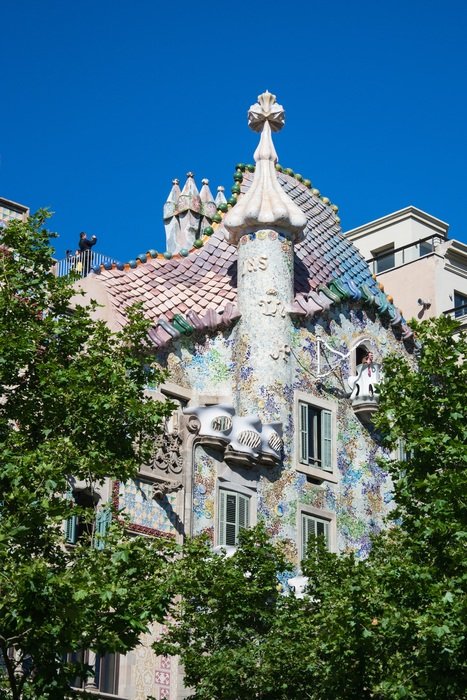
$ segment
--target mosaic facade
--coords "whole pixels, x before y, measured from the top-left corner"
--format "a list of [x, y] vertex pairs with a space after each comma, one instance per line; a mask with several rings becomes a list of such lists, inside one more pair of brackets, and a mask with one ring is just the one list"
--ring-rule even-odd
[[[114, 499], [135, 531], [184, 538], [191, 535], [206, 534], [214, 546], [234, 546], [239, 528], [263, 521], [272, 537], [281, 538], [298, 572], [305, 544], [301, 530], [308, 517], [326, 521], [330, 549], [355, 552], [362, 558], [368, 553], [372, 535], [384, 527], [384, 518], [392, 506], [391, 482], [377, 459], [385, 454], [370, 417], [378, 405], [373, 385], [383, 359], [390, 353], [411, 355], [413, 335], [396, 306], [374, 279], [361, 255], [342, 235], [336, 206], [301, 176], [280, 166], [270, 134], [284, 125], [284, 111], [268, 91], [248, 111], [250, 127], [261, 135], [253, 166], [237, 165], [230, 199], [218, 195], [214, 204], [205, 182], [199, 199], [191, 173], [182, 193], [176, 180], [165, 210], [168, 246], [166, 254], [149, 251], [122, 267], [97, 269], [101, 287], [113, 305], [115, 324], [124, 324], [126, 310], [139, 293], [152, 326], [147, 334], [159, 363], [166, 369], [171, 387], [164, 392], [182, 402], [171, 440], [161, 441], [155, 460], [159, 490], [143, 479], [115, 486]], [[150, 636], [136, 652], [134, 700], [142, 700], [145, 692], [159, 699], [185, 697], [175, 660], [157, 659], [149, 650]], [[188, 211], [205, 236], [188, 242], [181, 214]], [[366, 371], [366, 391], [357, 383]]]
[[175, 496], [171, 494], [165, 495], [161, 501], [157, 500], [153, 497], [154, 483], [140, 479], [135, 479], [127, 482], [115, 485], [114, 492], [116, 496], [115, 504], [121, 516], [127, 519], [130, 529], [143, 534], [175, 536], [177, 517], [175, 507]]
[[[391, 483], [386, 472], [378, 465], [378, 457], [386, 455], [371, 424], [364, 426], [352, 409], [346, 379], [351, 373], [351, 354], [347, 357], [349, 349], [362, 338], [379, 363], [390, 352], [407, 352], [390, 328], [383, 325], [380, 320], [360, 308], [343, 305], [315, 321], [293, 326], [290, 360], [293, 368], [291, 385], [274, 376], [266, 386], [258, 386], [254, 379], [254, 367], [249, 364], [249, 346], [241, 337], [243, 363], [240, 368], [232, 358], [235, 343], [231, 333], [219, 333], [207, 340], [205, 348], [199, 344], [192, 348], [193, 355], [185, 348], [187, 362], [177, 361], [177, 378], [184, 386], [190, 386], [194, 365], [211, 393], [225, 392], [226, 378], [231, 377], [230, 393], [234, 393], [238, 374], [242, 376], [241, 388], [269, 419], [276, 418], [278, 414], [287, 416], [284, 428], [284, 462], [274, 469], [249, 470], [250, 479], [255, 482], [258, 518], [265, 520], [271, 534], [286, 540], [291, 555], [296, 561], [298, 556], [297, 514], [300, 507], [307, 505], [336, 515], [337, 547], [340, 551], [352, 550], [361, 556], [366, 555], [370, 546], [370, 536], [382, 527], [384, 518], [392, 504]], [[313, 483], [301, 472], [297, 457], [296, 390], [312, 399], [326, 398], [335, 406], [337, 429], [336, 438], [336, 482]], [[207, 533], [216, 544], [216, 492], [221, 484], [218, 473], [226, 468], [221, 453], [199, 444], [193, 450], [193, 534]], [[333, 371], [321, 379], [317, 379], [317, 342], [318, 338], [345, 357], [328, 352], [322, 361], [325, 367], [335, 364]], [[222, 374], [212, 357], [222, 358]], [[238, 336], [242, 329], [237, 328], [234, 332]]]

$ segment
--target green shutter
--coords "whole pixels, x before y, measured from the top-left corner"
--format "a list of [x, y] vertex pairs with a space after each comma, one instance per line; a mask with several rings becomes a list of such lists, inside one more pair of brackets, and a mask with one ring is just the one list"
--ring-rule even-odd
[[230, 493], [226, 493], [226, 511], [225, 534], [225, 545], [236, 545], [237, 541], [238, 525], [238, 507], [236, 494]]
[[249, 498], [245, 496], [238, 494], [238, 509], [239, 513], [238, 522], [239, 528], [247, 528], [249, 525]]
[[104, 507], [97, 510], [96, 519], [96, 535], [94, 539], [94, 546], [98, 549], [103, 549], [105, 545], [105, 536], [111, 521], [112, 515], [111, 511], [108, 507]]
[[332, 471], [332, 448], [333, 444], [332, 427], [332, 413], [327, 410], [321, 410], [321, 465], [324, 470], [328, 471]]
[[225, 545], [225, 530], [226, 496], [227, 495], [225, 491], [220, 491], [219, 494], [219, 545]]
[[299, 403], [299, 416], [300, 454], [300, 462], [303, 463], [308, 464], [309, 459], [308, 448], [308, 441], [309, 443], [308, 432], [309, 427], [308, 424], [308, 405], [305, 403]]
[[307, 514], [302, 514], [302, 559], [306, 556], [307, 549], [309, 545], [309, 541], [312, 536], [314, 538], [323, 536], [327, 547], [329, 550], [329, 522], [312, 516]]
[[65, 534], [66, 542], [70, 544], [76, 544], [77, 532], [78, 516], [75, 515], [70, 517], [66, 520], [65, 527]]
[[219, 493], [219, 537], [218, 541], [220, 545], [237, 545], [238, 533], [240, 528], [245, 528], [249, 526], [249, 498], [241, 494], [220, 490]]

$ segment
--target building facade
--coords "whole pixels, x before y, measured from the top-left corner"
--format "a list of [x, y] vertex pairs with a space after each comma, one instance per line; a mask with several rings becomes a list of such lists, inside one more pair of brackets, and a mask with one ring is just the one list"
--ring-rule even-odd
[[[87, 296], [101, 302], [100, 316], [116, 330], [126, 322], [127, 307], [140, 300], [153, 325], [150, 333], [155, 359], [169, 372], [169, 382], [147, 391], [174, 399], [179, 407], [156, 442], [152, 464], [142, 466], [138, 478], [125, 484], [111, 483], [102, 498], [109, 498], [129, 516], [134, 533], [172, 537], [181, 542], [188, 536], [207, 533], [214, 548], [234, 548], [240, 529], [264, 520], [271, 535], [284, 540], [298, 574], [310, 535], [323, 535], [330, 550], [368, 553], [371, 535], [383, 527], [383, 519], [392, 505], [391, 482], [376, 458], [384, 453], [371, 419], [377, 408], [377, 387], [382, 359], [391, 352], [412, 357], [414, 341], [412, 332], [351, 241], [342, 235], [336, 206], [300, 175], [278, 166], [271, 134], [284, 125], [284, 111], [272, 95], [265, 92], [249, 110], [249, 126], [260, 135], [253, 165], [237, 164], [229, 199], [220, 188], [214, 198], [205, 180], [199, 192], [191, 172], [183, 189], [175, 180], [164, 209], [168, 248], [163, 255], [152, 250], [123, 265], [100, 265], [80, 283]], [[175, 700], [186, 695], [177, 661], [153, 656], [150, 634], [139, 648], [120, 661], [119, 678], [112, 691], [117, 697], [140, 700], [150, 696]]]
[[464, 328], [467, 324], [467, 245], [457, 240], [448, 240], [448, 224], [414, 207], [410, 206], [345, 233], [345, 237], [359, 249], [372, 271], [388, 293], [393, 295], [397, 304], [401, 306], [406, 317], [422, 319], [447, 314], [459, 320]]
[[29, 215], [29, 208], [24, 205], [20, 204], [4, 198], [0, 196], [0, 229], [5, 226], [11, 221], [16, 219], [18, 220], [25, 221]]

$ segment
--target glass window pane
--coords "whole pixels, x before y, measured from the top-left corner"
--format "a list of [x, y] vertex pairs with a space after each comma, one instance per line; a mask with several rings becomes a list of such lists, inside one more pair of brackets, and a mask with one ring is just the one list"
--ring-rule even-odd
[[395, 256], [393, 251], [389, 251], [391, 252], [384, 253], [380, 255], [376, 256], [376, 272], [380, 273], [392, 268], [395, 266]]
[[456, 318], [463, 316], [467, 314], [467, 296], [455, 291], [454, 294], [454, 305], [455, 309], [454, 314]]

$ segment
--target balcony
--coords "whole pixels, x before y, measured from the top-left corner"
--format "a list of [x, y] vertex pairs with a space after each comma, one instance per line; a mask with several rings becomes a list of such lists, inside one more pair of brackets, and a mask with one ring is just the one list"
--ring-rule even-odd
[[439, 234], [435, 234], [400, 247], [399, 248], [389, 247], [382, 250], [373, 257], [367, 260], [369, 266], [373, 274], [377, 275], [427, 256], [434, 253], [438, 245], [447, 240]]
[[378, 386], [381, 381], [381, 365], [372, 361], [366, 361], [358, 365], [356, 369], [356, 374], [348, 378], [348, 384], [351, 390], [350, 399], [352, 407], [355, 413], [363, 423], [370, 423], [374, 412], [378, 409], [379, 398], [378, 395]]
[[114, 264], [118, 266], [121, 264], [115, 260], [115, 258], [91, 250], [74, 255], [70, 255], [63, 259], [56, 262], [54, 266], [54, 274], [58, 277], [66, 276], [73, 272], [82, 278], [87, 276], [96, 266], [104, 265], [107, 269], [111, 269]]

